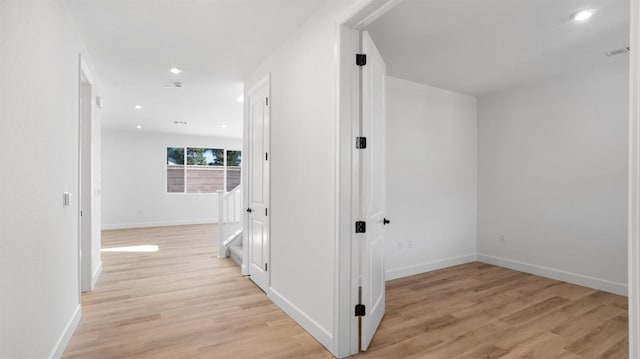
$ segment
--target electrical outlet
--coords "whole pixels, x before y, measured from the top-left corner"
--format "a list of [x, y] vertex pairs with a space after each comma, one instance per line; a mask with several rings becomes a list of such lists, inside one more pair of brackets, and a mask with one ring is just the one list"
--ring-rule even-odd
[[504, 234], [500, 234], [499, 237], [499, 239], [500, 243], [505, 244], [506, 244], [506, 240]]
[[411, 249], [412, 247], [412, 242], [413, 241], [409, 240], [407, 242], [407, 248]]
[[397, 248], [398, 250], [402, 250], [402, 241], [398, 240], [397, 243]]

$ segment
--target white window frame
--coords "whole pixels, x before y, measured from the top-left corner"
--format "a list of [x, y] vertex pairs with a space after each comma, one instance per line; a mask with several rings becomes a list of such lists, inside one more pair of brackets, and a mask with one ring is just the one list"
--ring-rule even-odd
[[[164, 148], [164, 158], [163, 162], [165, 167], [164, 176], [165, 181], [164, 188], [166, 195], [210, 195], [217, 194], [219, 191], [207, 192], [187, 192], [187, 185], [187, 148], [220, 149], [223, 151], [223, 186], [222, 190], [226, 193], [227, 183], [227, 151], [243, 151], [241, 150], [231, 150], [221, 147], [216, 148], [209, 146], [178, 146], [166, 145]], [[183, 148], [184, 152], [183, 154], [184, 160], [184, 188], [183, 192], [168, 192], [168, 177], [167, 150], [170, 148]]]

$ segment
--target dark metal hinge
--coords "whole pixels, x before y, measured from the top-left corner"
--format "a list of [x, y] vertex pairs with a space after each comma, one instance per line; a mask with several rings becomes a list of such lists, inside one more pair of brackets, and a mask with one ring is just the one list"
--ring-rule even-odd
[[268, 152], [265, 152], [265, 160], [268, 160]]
[[361, 66], [365, 66], [367, 63], [367, 58], [366, 54], [356, 54], [356, 65]]
[[365, 233], [366, 231], [366, 222], [362, 221], [356, 221], [355, 224], [355, 233]]
[[268, 266], [266, 262], [265, 265], [265, 272], [268, 271]]
[[355, 306], [355, 316], [357, 317], [361, 317], [365, 316], [366, 309], [364, 304], [358, 304], [356, 305]]
[[270, 98], [266, 97], [266, 106], [269, 106], [269, 99]]
[[269, 209], [265, 208], [265, 216], [268, 216], [268, 210]]
[[356, 149], [366, 149], [366, 137], [356, 137]]

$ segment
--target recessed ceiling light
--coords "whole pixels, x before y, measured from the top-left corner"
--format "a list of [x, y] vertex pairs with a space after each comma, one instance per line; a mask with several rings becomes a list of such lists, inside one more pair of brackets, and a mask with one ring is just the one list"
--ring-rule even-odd
[[223, 128], [229, 127], [225, 124], [221, 125], [222, 129]]
[[243, 102], [244, 100], [244, 94], [242, 94], [235, 100], [238, 102]]
[[593, 10], [589, 9], [585, 9], [587, 10], [582, 10], [575, 13], [570, 16], [573, 20], [578, 21], [584, 21], [590, 18], [593, 14]]
[[145, 107], [142, 105], [137, 104], [133, 106], [135, 107], [134, 108], [137, 110], [143, 109]]
[[172, 67], [168, 70], [173, 74], [177, 74], [176, 75], [181, 73], [184, 71], [181, 69], [176, 67]]
[[137, 129], [141, 129], [143, 127], [141, 125], [137, 125], [136, 127]]
[[189, 122], [187, 121], [174, 121], [174, 124], [179, 125], [189, 125]]

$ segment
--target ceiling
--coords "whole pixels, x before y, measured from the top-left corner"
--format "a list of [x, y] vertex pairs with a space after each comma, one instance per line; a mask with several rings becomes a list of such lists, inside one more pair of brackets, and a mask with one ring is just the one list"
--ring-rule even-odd
[[[325, 0], [66, 0], [85, 43], [95, 77], [99, 78], [100, 92], [104, 104], [100, 114], [104, 128], [230, 137], [242, 137], [242, 103], [236, 101], [243, 91], [243, 78], [271, 53], [322, 4]], [[169, 69], [174, 66], [184, 71], [178, 75], [170, 74]], [[182, 89], [171, 85], [176, 81], [184, 83]], [[189, 125], [175, 125], [174, 121], [188, 121]], [[137, 103], [145, 107], [139, 110], [133, 108]]]
[[[610, 61], [628, 61], [628, 54], [611, 57], [604, 56], [605, 52], [629, 46], [629, 0], [406, 0], [370, 25], [368, 29], [386, 63], [389, 75], [462, 93], [479, 96], [533, 81], [587, 68]], [[593, 16], [585, 22], [577, 22], [570, 19], [570, 15], [582, 9], [595, 9]]]

